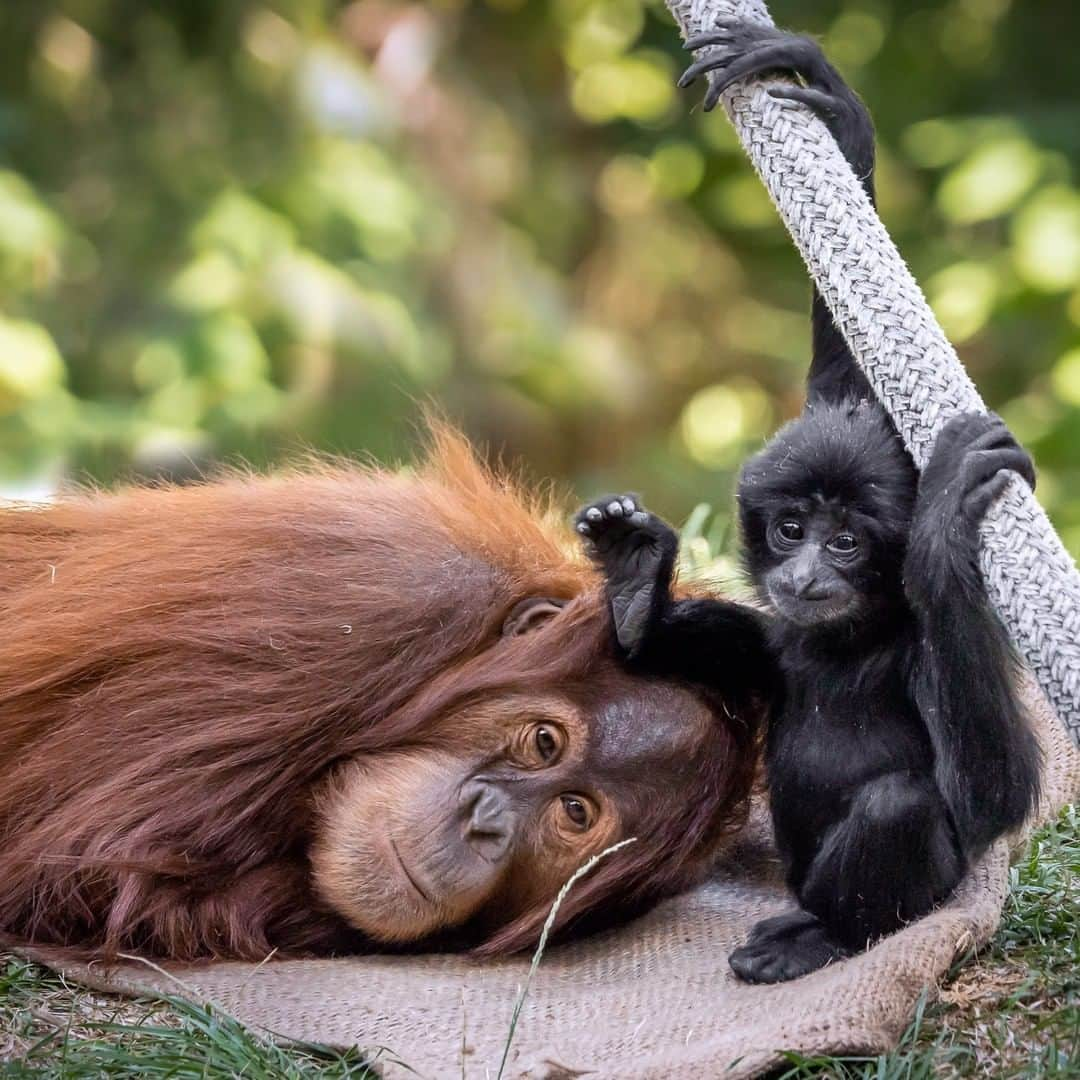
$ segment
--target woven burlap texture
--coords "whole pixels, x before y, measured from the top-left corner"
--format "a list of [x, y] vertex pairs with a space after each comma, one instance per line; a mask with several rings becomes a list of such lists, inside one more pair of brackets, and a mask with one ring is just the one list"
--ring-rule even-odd
[[[986, 409], [907, 266], [825, 126], [803, 106], [772, 98], [759, 86], [743, 84], [725, 94], [723, 101], [736, 131], [853, 352], [919, 465], [924, 464], [941, 425], [955, 412]], [[988, 592], [1024, 657], [1075, 740], [1080, 741], [1080, 573], [1035, 498], [1018, 478], [989, 514], [983, 529], [983, 572]], [[718, 19], [735, 16], [772, 25], [762, 0], [665, 0], [686, 37], [714, 28]]]
[[[597, 937], [550, 950], [540, 965], [523, 1007], [504, 1076], [514, 1078], [586, 1076], [620, 1078], [754, 1076], [778, 1063], [780, 1052], [825, 1053], [879, 1052], [892, 1047], [905, 1029], [924, 990], [933, 990], [957, 955], [988, 940], [998, 923], [1008, 881], [1007, 845], [999, 843], [969, 876], [950, 903], [859, 956], [792, 983], [762, 987], [740, 984], [728, 970], [727, 955], [757, 920], [792, 905], [781, 881], [764, 814], [756, 814], [735, 849], [706, 886], [667, 902], [640, 921]], [[387, 1050], [379, 1059], [385, 1076], [496, 1077], [514, 1005], [528, 968], [528, 958], [479, 963], [460, 956], [402, 956], [173, 967], [167, 973], [136, 963], [113, 969], [64, 967], [67, 976], [99, 988], [126, 991], [161, 991], [213, 1002], [255, 1028], [298, 1040]], [[1034, 683], [1027, 693], [1046, 754], [1043, 818], [1080, 794], [1080, 756]]]

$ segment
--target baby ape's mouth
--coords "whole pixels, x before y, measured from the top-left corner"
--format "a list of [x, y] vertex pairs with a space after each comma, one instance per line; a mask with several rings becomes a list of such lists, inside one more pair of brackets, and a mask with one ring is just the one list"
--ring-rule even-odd
[[403, 858], [392, 835], [388, 835], [390, 847], [402, 873], [416, 893], [427, 903], [433, 905], [434, 901], [416, 879]]
[[788, 592], [770, 589], [769, 598], [778, 615], [794, 624], [805, 627], [839, 621], [854, 615], [858, 605], [855, 597], [849, 594], [838, 595], [830, 593], [817, 597], [798, 597]]

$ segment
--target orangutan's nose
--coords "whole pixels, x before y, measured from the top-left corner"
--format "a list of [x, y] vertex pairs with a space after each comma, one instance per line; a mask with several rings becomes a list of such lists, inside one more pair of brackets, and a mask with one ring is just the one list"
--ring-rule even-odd
[[465, 825], [464, 835], [467, 842], [482, 856], [489, 861], [497, 862], [507, 854], [514, 831], [514, 813], [509, 798], [497, 783], [484, 779], [471, 779], [462, 787], [459, 799], [459, 810]]

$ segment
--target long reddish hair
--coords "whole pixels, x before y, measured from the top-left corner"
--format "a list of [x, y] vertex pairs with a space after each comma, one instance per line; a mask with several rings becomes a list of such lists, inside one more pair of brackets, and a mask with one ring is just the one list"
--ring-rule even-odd
[[[237, 473], [201, 486], [137, 488], [111, 495], [81, 494], [38, 508], [0, 511], [0, 596], [6, 629], [0, 640], [0, 932], [47, 944], [81, 944], [105, 955], [130, 948], [179, 959], [205, 956], [262, 957], [275, 947], [322, 951], [345, 947], [349, 932], [334, 912], [323, 909], [309, 886], [306, 852], [314, 822], [313, 790], [341, 760], [422, 740], [454, 705], [487, 689], [579, 684], [611, 647], [597, 577], [546, 518], [546, 505], [522, 496], [508, 480], [481, 467], [460, 437], [436, 427], [428, 463], [405, 474], [345, 465], [316, 465], [270, 477]], [[671, 843], [700, 847], [703, 832], [723, 833], [744, 801], [752, 757], [741, 721], [719, 735], [709, 780], [714, 796], [672, 825]], [[505, 618], [518, 601], [533, 594], [572, 600], [571, 609], [538, 638], [507, 641], [495, 664], [490, 657]], [[672, 876], [651, 855], [631, 876], [641, 886]], [[520, 947], [535, 926], [504, 932], [499, 948]]]

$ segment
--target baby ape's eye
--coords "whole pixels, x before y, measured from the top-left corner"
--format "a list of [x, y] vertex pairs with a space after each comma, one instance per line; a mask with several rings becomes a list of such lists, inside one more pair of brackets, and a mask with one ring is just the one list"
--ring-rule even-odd
[[566, 816], [576, 829], [583, 831], [588, 828], [590, 821], [590, 814], [586, 803], [581, 799], [571, 795], [562, 795], [561, 800], [562, 806]]
[[839, 534], [830, 541], [828, 547], [835, 552], [843, 554], [851, 554], [858, 548], [858, 540], [852, 534]]
[[777, 533], [784, 541], [791, 542], [798, 542], [804, 537], [803, 529], [800, 523], [796, 521], [791, 520], [780, 523], [777, 529]]
[[551, 760], [557, 753], [559, 745], [557, 738], [549, 728], [542, 726], [538, 726], [535, 731], [534, 738], [536, 749], [541, 759], [546, 762]]

